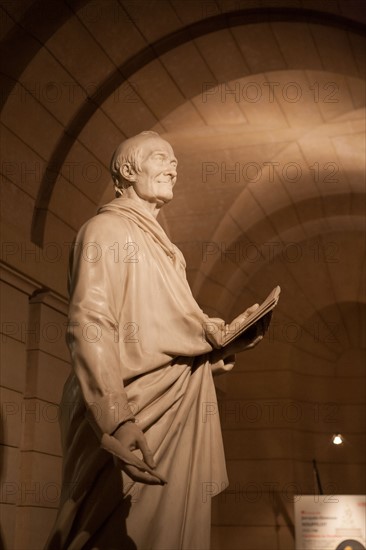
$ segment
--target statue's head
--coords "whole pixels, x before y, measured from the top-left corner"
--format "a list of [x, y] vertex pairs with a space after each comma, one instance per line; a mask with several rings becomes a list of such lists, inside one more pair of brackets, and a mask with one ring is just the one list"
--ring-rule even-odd
[[111, 172], [117, 197], [124, 195], [128, 196], [131, 192], [130, 187], [141, 198], [150, 202], [157, 202], [160, 206], [173, 198], [172, 190], [175, 184], [177, 176], [177, 160], [174, 155], [174, 151], [169, 143], [161, 138], [158, 133], [151, 131], [145, 131], [126, 140], [120, 144], [114, 153], [111, 162]]

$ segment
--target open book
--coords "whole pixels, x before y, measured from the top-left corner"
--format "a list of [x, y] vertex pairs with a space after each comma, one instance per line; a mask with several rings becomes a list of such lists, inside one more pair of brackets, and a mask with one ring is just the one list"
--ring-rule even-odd
[[226, 325], [216, 326], [215, 330], [209, 331], [206, 335], [209, 341], [219, 348], [224, 347], [240, 336], [268, 313], [274, 309], [278, 302], [281, 290], [280, 286], [276, 286], [255, 311], [247, 316], [243, 313], [234, 319], [231, 323]]

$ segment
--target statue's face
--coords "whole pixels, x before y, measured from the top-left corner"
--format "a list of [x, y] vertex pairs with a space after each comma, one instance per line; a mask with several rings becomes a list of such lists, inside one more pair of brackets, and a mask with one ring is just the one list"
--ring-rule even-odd
[[177, 160], [175, 157], [173, 149], [169, 143], [158, 137], [153, 137], [143, 141], [141, 144], [142, 159], [141, 164], [141, 172], [136, 174], [136, 179], [133, 185], [137, 195], [144, 200], [155, 203], [160, 206], [170, 201], [173, 197], [173, 188], [176, 182], [177, 176]]

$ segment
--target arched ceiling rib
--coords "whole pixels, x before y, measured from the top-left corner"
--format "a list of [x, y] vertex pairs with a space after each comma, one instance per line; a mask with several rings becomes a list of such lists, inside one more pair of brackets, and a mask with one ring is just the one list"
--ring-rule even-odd
[[[70, 18], [81, 9], [88, 8], [88, 4], [95, 4], [95, 0], [75, 0], [71, 3], [63, 2], [45, 2], [41, 0], [36, 0], [28, 3], [22, 2], [7, 3], [0, 8], [4, 11], [3, 22], [4, 35], [2, 44], [3, 64], [3, 72], [8, 78], [3, 84], [2, 94], [0, 100], [0, 108], [5, 104], [8, 97], [23, 71], [46, 41]], [[255, 23], [265, 20], [270, 21], [304, 21], [338, 27], [358, 33], [364, 33], [364, 27], [357, 17], [350, 18], [334, 13], [298, 8], [287, 8], [285, 15], [282, 7], [268, 7], [264, 10], [260, 8], [245, 9], [225, 12], [225, 6], [221, 6], [223, 13], [211, 17], [203, 21], [198, 21], [187, 27], [173, 33], [156, 42], [153, 48], [158, 55], [175, 47], [180, 44], [212, 31], [236, 25]], [[200, 15], [204, 16], [203, 9]]]

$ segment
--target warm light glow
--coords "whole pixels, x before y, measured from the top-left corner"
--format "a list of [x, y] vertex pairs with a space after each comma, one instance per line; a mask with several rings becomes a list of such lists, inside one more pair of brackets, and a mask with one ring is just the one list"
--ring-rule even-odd
[[334, 445], [341, 445], [343, 442], [343, 438], [341, 434], [336, 434], [332, 436], [332, 441]]

